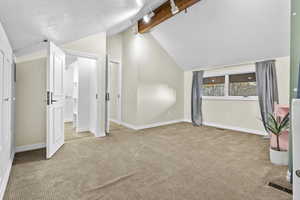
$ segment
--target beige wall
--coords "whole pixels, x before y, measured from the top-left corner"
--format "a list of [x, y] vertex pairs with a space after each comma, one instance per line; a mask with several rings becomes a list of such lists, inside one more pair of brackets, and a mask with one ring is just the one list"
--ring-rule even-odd
[[121, 64], [122, 60], [122, 34], [116, 34], [118, 35], [108, 36], [107, 39], [107, 54], [109, 55], [109, 59], [113, 61], [120, 62]]
[[46, 139], [46, 102], [45, 104], [46, 96], [46, 58], [20, 63], [17, 64], [17, 69], [16, 100], [16, 146], [22, 146], [36, 144], [45, 143]]
[[134, 125], [143, 126], [155, 123], [159, 123], [183, 119], [184, 114], [183, 101], [184, 73], [169, 55], [165, 52], [157, 41], [153, 38], [151, 34], [136, 34], [130, 29], [122, 34], [122, 56], [123, 72], [122, 76], [123, 82], [123, 103], [123, 122]]
[[[45, 51], [37, 52], [30, 55], [24, 56], [17, 58], [17, 73], [16, 96], [16, 117], [17, 115], [16, 124], [16, 147], [21, 147], [29, 145], [45, 144], [46, 140], [46, 84], [46, 68], [47, 64]], [[105, 103], [104, 99], [105, 93], [104, 76], [106, 48], [106, 33], [100, 33], [63, 45], [64, 48], [87, 53], [97, 54], [100, 59], [97, 72], [99, 77], [98, 86], [98, 91], [99, 97], [103, 97], [98, 99], [98, 124], [101, 124], [99, 132], [103, 136], [105, 135], [104, 130], [104, 111], [103, 113]]]
[[88, 53], [95, 54], [99, 56], [100, 57], [104, 57], [106, 54], [106, 33], [100, 33], [94, 35], [88, 36], [79, 40], [74, 41], [63, 45], [63, 48]]
[[[257, 100], [219, 100], [203, 99], [203, 117], [205, 123], [218, 125], [223, 127], [243, 129], [246, 131], [257, 133], [264, 133], [264, 129], [260, 120], [260, 114], [259, 105]], [[279, 94], [279, 98], [280, 104], [288, 104], [289, 100], [289, 69], [290, 71], [289, 57], [284, 57], [276, 59], [276, 67], [278, 80]], [[225, 73], [240, 72], [244, 72], [255, 71], [255, 67], [253, 63], [249, 65], [246, 65], [230, 67], [205, 71], [204, 76], [224, 74]], [[185, 109], [185, 119], [190, 120], [191, 110], [190, 98], [191, 94], [192, 76], [192, 71], [186, 71], [185, 74], [185, 101], [184, 105]]]

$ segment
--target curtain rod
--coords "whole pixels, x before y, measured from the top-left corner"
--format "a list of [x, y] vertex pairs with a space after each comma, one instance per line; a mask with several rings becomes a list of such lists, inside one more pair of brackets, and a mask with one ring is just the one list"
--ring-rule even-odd
[[258, 62], [262, 62], [271, 60], [275, 60], [276, 62], [276, 58], [267, 58], [269, 59], [264, 59], [253, 61], [248, 61], [240, 63], [235, 64], [221, 65], [216, 65], [198, 68], [199, 69], [193, 69], [192, 71], [204, 70], [207, 71], [216, 69], [220, 69], [230, 67], [240, 66], [247, 65], [253, 65], [257, 63]]

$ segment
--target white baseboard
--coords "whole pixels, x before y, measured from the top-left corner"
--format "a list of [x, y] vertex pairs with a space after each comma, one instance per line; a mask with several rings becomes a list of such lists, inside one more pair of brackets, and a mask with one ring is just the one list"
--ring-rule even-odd
[[96, 138], [99, 138], [106, 137], [106, 133], [103, 132], [99, 135], [95, 135]]
[[5, 172], [3, 179], [0, 183], [1, 184], [0, 187], [0, 200], [2, 200], [4, 197], [5, 192], [9, 179], [12, 166], [13, 160], [14, 160], [14, 156], [13, 155], [10, 161], [9, 160], [8, 166]]
[[80, 134], [82, 132], [88, 132], [91, 130], [88, 128], [80, 128], [76, 129], [76, 132]]
[[286, 178], [289, 183], [291, 182], [291, 173], [288, 169]]
[[122, 125], [128, 128], [135, 130], [141, 130], [151, 128], [162, 126], [178, 123], [185, 121], [182, 119], [179, 120], [175, 120], [164, 122], [155, 123], [147, 125], [137, 126], [133, 125], [123, 122], [119, 123]]
[[124, 126], [130, 129], [137, 130], [138, 130], [137, 126], [124, 122], [120, 122], [119, 124]]
[[[214, 127], [217, 128], [232, 130], [242, 132], [254, 134], [258, 135], [262, 135], [263, 136], [268, 135], [265, 131], [250, 129], [238, 127], [223, 125], [215, 123], [209, 122], [203, 122], [203, 125], [208, 126]], [[191, 120], [187, 119], [186, 119], [183, 121], [191, 123]]]
[[218, 124], [214, 123], [207, 122], [203, 122], [204, 125], [206, 126], [210, 126], [218, 128], [226, 129], [231, 130], [242, 132], [249, 133], [253, 134], [260, 135], [264, 136], [268, 134], [267, 133], [263, 131], [250, 129], [238, 127], [223, 125]]
[[111, 121], [117, 124], [121, 124], [122, 123], [118, 120], [114, 119], [109, 119], [109, 121]]
[[46, 144], [44, 143], [39, 143], [41, 144], [37, 144], [22, 146], [16, 147], [15, 151], [16, 153], [29, 151], [45, 148], [46, 146]]

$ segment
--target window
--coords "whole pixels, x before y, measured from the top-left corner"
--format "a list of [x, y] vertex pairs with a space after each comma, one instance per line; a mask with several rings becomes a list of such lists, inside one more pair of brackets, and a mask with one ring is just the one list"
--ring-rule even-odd
[[254, 73], [247, 73], [245, 74], [241, 74], [229, 75], [229, 96], [242, 96], [246, 97], [251, 96], [257, 96], [256, 85], [256, 74]]
[[218, 99], [249, 100], [257, 100], [257, 95], [256, 76], [255, 72], [250, 72], [248, 73], [230, 74], [211, 77], [205, 77], [203, 80], [203, 96], [209, 98]]
[[212, 77], [204, 78], [203, 83], [203, 95], [206, 96], [224, 96], [225, 82], [225, 76], [215, 76], [217, 77]]

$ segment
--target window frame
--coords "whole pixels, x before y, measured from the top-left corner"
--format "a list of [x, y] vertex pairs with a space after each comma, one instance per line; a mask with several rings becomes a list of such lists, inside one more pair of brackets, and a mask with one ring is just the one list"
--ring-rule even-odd
[[[224, 91], [224, 96], [203, 96], [202, 98], [205, 100], [227, 100], [234, 101], [232, 100], [239, 101], [258, 101], [258, 96], [230, 96], [229, 93], [229, 84], [230, 84], [229, 80], [229, 76], [232, 75], [240, 74], [255, 73], [255, 71], [253, 70], [249, 70], [247, 71], [240, 71], [225, 73], [219, 73], [207, 75], [203, 75], [205, 76], [202, 78], [207, 78], [219, 76], [225, 76]], [[257, 80], [256, 81], [257, 83]]]

